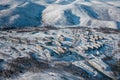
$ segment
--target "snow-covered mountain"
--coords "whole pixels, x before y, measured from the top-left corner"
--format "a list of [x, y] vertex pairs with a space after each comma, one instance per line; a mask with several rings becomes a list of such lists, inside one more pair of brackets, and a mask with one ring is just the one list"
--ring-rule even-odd
[[[0, 0], [0, 80], [120, 80], [120, 0]], [[63, 27], [61, 28], [54, 28], [56, 27]], [[16, 28], [14, 29], [8, 29], [10, 28]], [[22, 28], [27, 27], [29, 28]]]
[[80, 26], [97, 27], [106, 27], [111, 28], [120, 29], [120, 0], [0, 0], [0, 26], [3, 27], [27, 27], [29, 26], [34, 27], [44, 25], [48, 25], [65, 26]]

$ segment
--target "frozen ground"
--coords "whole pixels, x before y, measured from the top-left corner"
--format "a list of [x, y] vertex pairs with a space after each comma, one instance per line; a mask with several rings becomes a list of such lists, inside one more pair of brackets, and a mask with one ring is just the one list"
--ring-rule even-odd
[[109, 29], [91, 29], [83, 27], [84, 28], [69, 28], [59, 29], [49, 30], [45, 28], [37, 28], [19, 29], [3, 31], [0, 31], [0, 80], [102, 80], [118, 80], [120, 76], [120, 66], [119, 62], [120, 58], [120, 34], [119, 30]]
[[100, 27], [107, 27], [111, 28], [120, 29], [120, 0], [0, 0], [0, 24], [1, 28], [12, 27], [32, 27], [44, 25], [56, 25], [61, 27], [72, 26], [82, 26], [95, 27], [99, 28]]

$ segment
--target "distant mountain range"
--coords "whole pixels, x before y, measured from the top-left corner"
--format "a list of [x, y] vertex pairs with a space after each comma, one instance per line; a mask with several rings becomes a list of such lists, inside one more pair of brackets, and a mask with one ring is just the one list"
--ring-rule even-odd
[[120, 0], [0, 0], [0, 26], [1, 28], [18, 27], [35, 27], [45, 25], [51, 25], [63, 27], [72, 26], [83, 26], [99, 28], [100, 27], [105, 27], [109, 28], [120, 29]]

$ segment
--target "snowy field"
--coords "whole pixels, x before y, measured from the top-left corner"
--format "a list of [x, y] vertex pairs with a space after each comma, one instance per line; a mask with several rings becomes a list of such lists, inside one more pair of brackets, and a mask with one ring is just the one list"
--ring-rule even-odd
[[120, 64], [119, 60], [120, 58], [120, 32], [119, 30], [111, 29], [94, 29], [86, 28], [82, 27], [84, 28], [76, 28], [54, 29], [56, 30], [51, 29], [49, 30], [45, 28], [37, 28], [19, 29], [3, 31], [0, 31], [0, 80], [52, 80], [104, 80], [119, 80], [120, 78], [120, 68], [119, 70]]

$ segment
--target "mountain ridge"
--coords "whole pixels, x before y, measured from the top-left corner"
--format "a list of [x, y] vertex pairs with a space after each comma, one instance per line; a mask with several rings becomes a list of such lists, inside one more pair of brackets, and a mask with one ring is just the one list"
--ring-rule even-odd
[[120, 1], [118, 0], [109, 0], [105, 1], [101, 0], [20, 0], [22, 1], [16, 0], [0, 0], [0, 27], [33, 27], [45, 25], [62, 26], [60, 27], [71, 26], [85, 26], [95, 28], [103, 27], [103, 28], [107, 27], [108, 28], [120, 29], [120, 7], [119, 5]]

